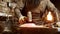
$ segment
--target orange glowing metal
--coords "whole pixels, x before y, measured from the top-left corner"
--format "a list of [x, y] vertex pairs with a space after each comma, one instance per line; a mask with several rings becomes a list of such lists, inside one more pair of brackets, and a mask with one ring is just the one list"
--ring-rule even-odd
[[47, 20], [52, 21], [53, 19], [53, 17], [50, 11], [47, 16]]
[[33, 23], [26, 23], [19, 26], [22, 27], [34, 27], [32, 28], [37, 27], [46, 27], [42, 25], [36, 25]]

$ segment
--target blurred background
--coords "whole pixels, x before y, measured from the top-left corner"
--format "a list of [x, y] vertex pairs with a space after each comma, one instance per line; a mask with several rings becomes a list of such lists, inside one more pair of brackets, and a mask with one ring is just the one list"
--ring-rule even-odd
[[60, 11], [60, 0], [51, 0], [51, 1]]

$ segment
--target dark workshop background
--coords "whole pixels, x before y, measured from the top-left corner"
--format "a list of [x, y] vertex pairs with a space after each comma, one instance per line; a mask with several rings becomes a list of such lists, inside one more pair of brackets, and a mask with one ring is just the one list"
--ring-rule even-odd
[[51, 0], [51, 1], [56, 7], [57, 8], [60, 10], [60, 0]]

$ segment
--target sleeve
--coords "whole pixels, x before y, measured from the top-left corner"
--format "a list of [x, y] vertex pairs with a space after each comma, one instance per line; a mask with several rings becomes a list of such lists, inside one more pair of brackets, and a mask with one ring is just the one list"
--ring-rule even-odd
[[17, 9], [18, 7], [21, 11], [25, 5], [25, 0], [19, 0], [17, 3]]
[[43, 10], [44, 12], [46, 7], [47, 1], [46, 0], [42, 0], [41, 2], [40, 0], [40, 3], [38, 7], [39, 10], [43, 12]]
[[17, 15], [19, 19], [21, 16], [24, 16], [22, 15], [20, 9], [21, 11], [24, 7], [24, 2], [25, 1], [21, 0], [17, 2], [17, 8], [16, 6], [15, 12]]
[[53, 10], [55, 14], [56, 12], [57, 20], [58, 22], [59, 20], [59, 15], [58, 17], [59, 14], [58, 13], [59, 11], [50, 0], [47, 1], [48, 10], [49, 8], [52, 12]]

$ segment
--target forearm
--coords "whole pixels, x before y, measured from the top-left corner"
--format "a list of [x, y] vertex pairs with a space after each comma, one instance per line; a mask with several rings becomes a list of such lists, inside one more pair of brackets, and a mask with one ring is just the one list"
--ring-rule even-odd
[[20, 18], [22, 16], [21, 11], [17, 8], [16, 7], [15, 12], [18, 18]]
[[23, 1], [25, 0], [20, 0], [18, 1], [17, 2], [17, 6], [15, 10], [15, 11], [19, 19], [22, 15], [22, 14], [20, 10], [22, 10], [23, 9], [25, 4], [24, 3]]

